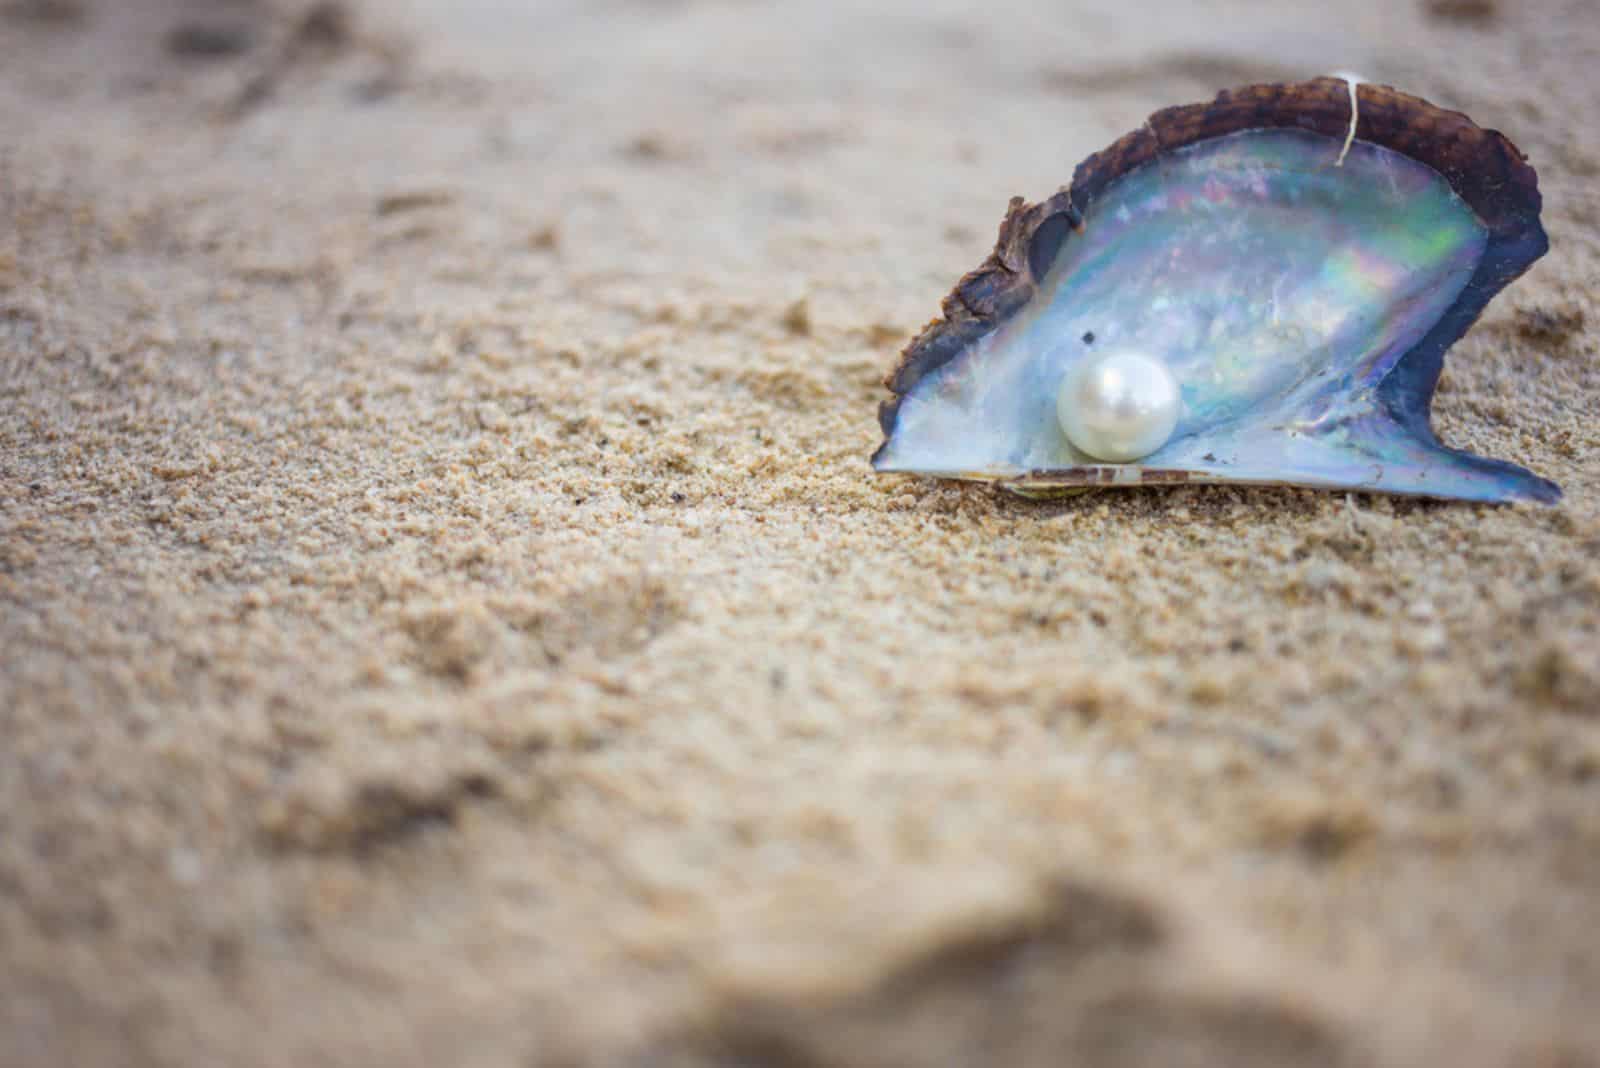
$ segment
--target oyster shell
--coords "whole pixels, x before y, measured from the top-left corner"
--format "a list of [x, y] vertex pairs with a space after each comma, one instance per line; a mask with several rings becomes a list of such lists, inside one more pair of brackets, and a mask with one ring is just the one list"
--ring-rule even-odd
[[[1197, 482], [1287, 484], [1490, 501], [1560, 499], [1557, 486], [1517, 466], [1444, 447], [1433, 434], [1428, 413], [1444, 355], [1493, 297], [1547, 250], [1535, 173], [1506, 137], [1395, 89], [1325, 78], [1304, 83], [1254, 86], [1222, 93], [1212, 103], [1167, 109], [1078, 167], [1071, 185], [1038, 205], [1013, 199], [989, 260], [963, 278], [885, 381], [893, 396], [879, 410], [885, 439], [872, 461], [876, 470], [993, 481], [1028, 496], [1091, 486]], [[1058, 389], [1071, 371], [1109, 349], [1156, 356], [1177, 380], [1182, 404], [1172, 435], [1146, 456], [1122, 464], [1097, 461], [1069, 442], [1057, 410]]]

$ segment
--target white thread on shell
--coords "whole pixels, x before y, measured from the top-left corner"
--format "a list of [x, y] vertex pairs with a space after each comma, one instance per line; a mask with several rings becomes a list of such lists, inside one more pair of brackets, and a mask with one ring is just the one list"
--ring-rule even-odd
[[1353, 144], [1359, 120], [1359, 101], [1357, 87], [1365, 80], [1356, 74], [1347, 72], [1338, 72], [1334, 76], [1346, 81], [1350, 100], [1350, 120], [1348, 130], [1335, 165], [1341, 168]]

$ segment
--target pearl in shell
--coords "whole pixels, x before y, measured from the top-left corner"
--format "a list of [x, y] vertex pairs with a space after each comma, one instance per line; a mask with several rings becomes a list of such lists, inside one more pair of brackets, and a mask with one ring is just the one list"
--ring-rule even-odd
[[1126, 462], [1140, 459], [1162, 447], [1170, 439], [1183, 408], [1177, 380], [1162, 360], [1135, 351], [1120, 351], [1079, 361], [1065, 377], [1057, 397], [1057, 414], [1062, 429], [1075, 449], [1101, 461]]

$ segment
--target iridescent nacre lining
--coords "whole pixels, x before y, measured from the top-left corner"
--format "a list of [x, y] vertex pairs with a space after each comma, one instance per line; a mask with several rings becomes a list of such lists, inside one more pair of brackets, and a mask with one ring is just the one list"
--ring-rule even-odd
[[1094, 350], [1129, 349], [1163, 358], [1179, 380], [1185, 409], [1171, 441], [1154, 453], [1109, 475], [1060, 479], [1061, 483], [1140, 482], [1136, 469], [1188, 472], [1194, 481], [1294, 482], [1490, 498], [1505, 494], [1470, 483], [1496, 473], [1452, 465], [1454, 455], [1397, 427], [1375, 396], [1386, 375], [1449, 311], [1483, 259], [1488, 233], [1483, 223], [1438, 172], [1399, 153], [1358, 140], [1339, 165], [1340, 142], [1318, 134], [1282, 128], [1240, 131], [1167, 153], [1115, 180], [1089, 207], [1082, 232], [1069, 236], [1029, 304], [959, 356], [923, 377], [901, 400], [893, 432], [875, 464], [881, 470], [998, 479], [1103, 466], [1073, 450], [1059, 427], [1053, 401], [1068, 368]]
[[1359, 141], [1338, 167], [1339, 143], [1312, 133], [1272, 130], [1243, 132], [1186, 148], [1128, 174], [1102, 195], [1086, 215], [1084, 232], [1066, 241], [1037, 296], [1022, 313], [927, 379], [903, 403], [884, 469], [1016, 472], [1094, 462], [1074, 452], [1057, 425], [1052, 404], [1066, 369], [1096, 346], [1134, 349], [1164, 358], [1180, 381], [1186, 410], [1172, 441], [1143, 464], [1179, 467], [1193, 437], [1261, 411], [1264, 405], [1296, 422], [1326, 417], [1350, 391], [1365, 392], [1441, 316], [1471, 276], [1485, 245], [1484, 227], [1437, 173], [1396, 153]]

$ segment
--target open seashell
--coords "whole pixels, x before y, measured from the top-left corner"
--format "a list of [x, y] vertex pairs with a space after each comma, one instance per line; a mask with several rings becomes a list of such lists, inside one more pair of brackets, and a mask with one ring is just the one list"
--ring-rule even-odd
[[885, 440], [872, 459], [876, 470], [990, 481], [1031, 496], [1087, 487], [1187, 483], [1286, 484], [1489, 501], [1560, 499], [1557, 486], [1517, 466], [1441, 446], [1428, 415], [1444, 355], [1497, 293], [1547, 250], [1536, 174], [1505, 136], [1393, 88], [1324, 77], [1306, 83], [1261, 85], [1223, 92], [1213, 102], [1167, 109], [1076, 168], [1071, 186], [1036, 205], [1013, 199], [990, 258], [958, 283], [934, 321], [906, 349], [885, 383], [894, 395], [879, 410]]

